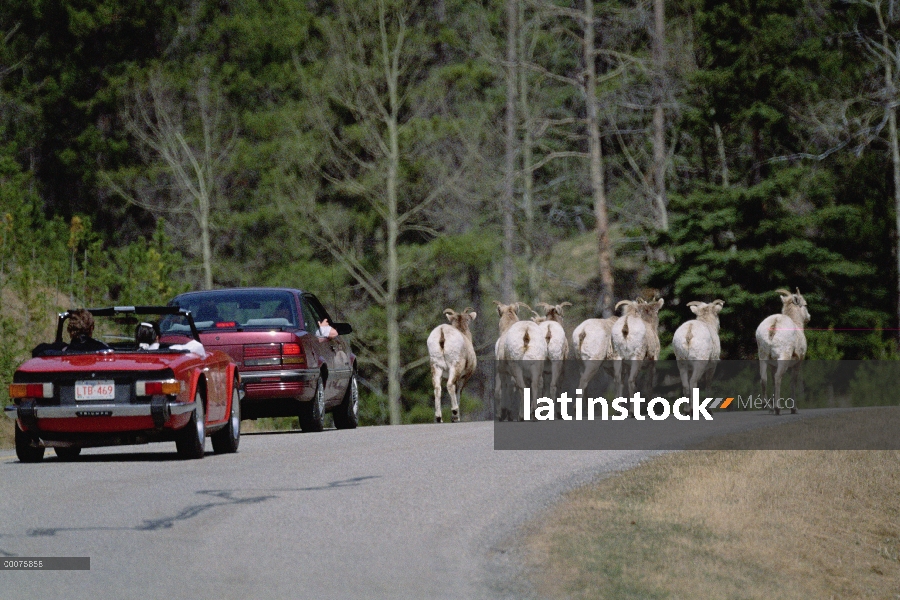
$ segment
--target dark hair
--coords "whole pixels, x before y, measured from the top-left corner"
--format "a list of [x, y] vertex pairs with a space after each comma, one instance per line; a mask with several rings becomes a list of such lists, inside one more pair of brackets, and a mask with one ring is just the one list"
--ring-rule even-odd
[[157, 341], [158, 335], [155, 324], [143, 322], [138, 324], [135, 333], [135, 339], [138, 344], [144, 343], [151, 344]]
[[70, 316], [67, 325], [67, 332], [72, 339], [84, 336], [90, 337], [94, 329], [94, 319], [90, 312], [83, 308], [70, 311]]

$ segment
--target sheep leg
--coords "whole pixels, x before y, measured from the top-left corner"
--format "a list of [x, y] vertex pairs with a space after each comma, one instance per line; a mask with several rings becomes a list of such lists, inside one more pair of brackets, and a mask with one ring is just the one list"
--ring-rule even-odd
[[499, 360], [495, 364], [496, 365], [495, 374], [495, 393], [494, 395], [495, 411], [498, 421], [504, 421], [507, 416], [507, 411], [506, 404], [503, 393], [503, 381], [506, 375], [505, 367]]
[[603, 362], [599, 360], [587, 360], [582, 362], [581, 373], [579, 381], [579, 389], [582, 389], [585, 394], [586, 392], [587, 386], [599, 370]]
[[614, 360], [613, 363], [614, 377], [616, 385], [616, 397], [623, 397], [623, 360]]
[[791, 376], [792, 382], [791, 387], [794, 398], [793, 406], [790, 410], [792, 414], [797, 414], [798, 410], [796, 406], [797, 399], [802, 393], [803, 383], [801, 369], [801, 363], [797, 362], [791, 370]]
[[640, 371], [640, 361], [628, 361], [632, 364], [629, 365], [629, 373], [627, 381], [627, 398], [631, 398], [634, 396], [637, 385], [637, 378]]
[[[524, 380], [524, 374], [521, 366], [517, 364], [513, 369], [514, 383], [514, 389], [524, 396], [525, 381]], [[518, 414], [518, 421], [522, 421], [524, 416], [521, 410], [521, 404], [519, 410], [511, 409], [509, 413], [511, 421], [513, 414]], [[534, 395], [532, 392], [532, 398], [527, 409], [530, 415], [533, 408]], [[512, 400], [514, 404], [520, 404], [516, 401], [517, 395], [514, 391]], [[533, 386], [532, 391], [539, 389], [537, 386]]]
[[783, 360], [777, 360], [777, 366], [773, 377], [774, 381], [774, 398], [773, 402], [775, 415], [780, 415], [781, 409], [780, 405], [781, 393], [781, 384], [783, 376], [789, 365], [789, 361]]
[[458, 400], [457, 383], [459, 378], [459, 374], [455, 367], [451, 366], [448, 374], [447, 389], [451, 402], [451, 422], [459, 422], [459, 411]]
[[[763, 392], [763, 397], [768, 403], [768, 374], [769, 366], [766, 359], [760, 358], [759, 367], [760, 370], [761, 384]], [[770, 408], [770, 412], [773, 412], [773, 408], [774, 407]]]
[[699, 387], [700, 382], [703, 377], [706, 367], [706, 361], [699, 360], [691, 361], [692, 369], [690, 380], [690, 390], [696, 387]]
[[436, 423], [442, 423], [441, 401], [442, 389], [441, 390], [442, 369], [432, 363], [431, 369], [432, 373], [432, 379], [434, 390], [435, 420]]
[[652, 397], [656, 382], [656, 359], [650, 359], [649, 364], [647, 379], [648, 385], [645, 392], [648, 398]]
[[711, 360], [707, 362], [704, 375], [704, 386], [711, 387], [715, 378], [715, 374], [717, 367], [717, 360]]
[[678, 360], [677, 364], [683, 389], [683, 395], [686, 397], [690, 397], [691, 388], [689, 379], [691, 366], [691, 362], [684, 360]]
[[[550, 398], [555, 401], [557, 397], [557, 393], [560, 379], [564, 365], [564, 360], [555, 360], [551, 361], [550, 382]], [[558, 415], [561, 419], [561, 410], [557, 406]]]

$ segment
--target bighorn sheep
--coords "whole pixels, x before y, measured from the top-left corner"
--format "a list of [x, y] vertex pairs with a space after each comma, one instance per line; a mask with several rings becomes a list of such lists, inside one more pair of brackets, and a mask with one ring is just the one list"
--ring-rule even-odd
[[448, 307], [444, 312], [450, 324], [442, 324], [433, 329], [427, 339], [427, 344], [431, 366], [432, 378], [434, 388], [435, 422], [442, 423], [441, 401], [441, 381], [444, 376], [447, 380], [446, 387], [451, 400], [451, 422], [459, 422], [459, 399], [465, 385], [475, 370], [477, 362], [469, 325], [478, 315], [472, 308], [467, 308], [461, 313], [457, 313]]
[[[603, 319], [593, 318], [585, 320], [574, 329], [572, 339], [575, 355], [582, 360], [579, 389], [585, 390], [588, 384], [595, 376], [605, 361], [610, 361], [616, 358], [612, 343], [612, 328], [620, 317], [613, 317]], [[607, 366], [608, 370], [612, 373], [612, 368]]]
[[685, 397], [690, 397], [691, 391], [705, 375], [705, 382], [711, 381], [716, 369], [716, 361], [720, 359], [721, 349], [719, 334], [719, 313], [723, 307], [725, 301], [718, 299], [709, 304], [698, 301], [690, 301], [687, 305], [697, 317], [682, 324], [674, 333], [672, 344], [676, 358]]
[[[768, 400], [768, 371], [770, 366], [774, 368], [774, 399], [770, 406], [770, 411], [774, 411], [775, 415], [780, 415], [781, 381], [786, 370], [791, 370], [792, 390], [797, 394], [800, 362], [805, 358], [807, 343], [803, 327], [810, 321], [807, 303], [797, 287], [795, 295], [785, 289], [777, 290], [783, 303], [782, 313], [771, 315], [763, 320], [756, 330], [760, 371], [764, 395]], [[797, 412], [796, 405], [790, 408], [792, 414]]]
[[645, 360], [649, 363], [649, 387], [653, 387], [655, 374], [655, 363], [660, 353], [660, 343], [658, 335], [658, 313], [665, 301], [661, 298], [654, 302], [648, 303], [641, 299], [634, 301], [623, 300], [616, 304], [616, 310], [621, 304], [627, 307], [624, 313], [615, 323], [612, 328], [612, 344], [616, 359], [613, 364], [617, 386], [617, 392], [621, 397], [623, 390], [623, 364], [627, 361], [629, 371], [625, 387], [625, 396], [630, 397], [634, 394], [637, 375]]
[[555, 400], [559, 383], [568, 355], [569, 347], [563, 324], [563, 308], [573, 306], [568, 301], [554, 306], [540, 301], [537, 306], [544, 309], [545, 313], [543, 317], [535, 314], [532, 320], [537, 323], [544, 335], [547, 345], [547, 352], [544, 371], [545, 375], [549, 373], [549, 397]]
[[502, 383], [513, 383], [515, 389], [521, 393], [525, 387], [525, 370], [530, 374], [530, 386], [532, 390], [540, 390], [543, 364], [547, 354], [547, 343], [544, 334], [536, 323], [529, 321], [518, 321], [518, 306], [528, 306], [520, 302], [507, 305], [495, 301], [500, 318], [499, 325], [500, 336], [495, 346], [495, 353], [497, 360], [497, 372], [495, 384], [495, 394], [500, 400], [499, 420], [512, 419], [515, 414], [521, 419], [521, 404], [515, 402], [515, 393], [511, 401], [520, 408], [504, 406], [502, 390]]

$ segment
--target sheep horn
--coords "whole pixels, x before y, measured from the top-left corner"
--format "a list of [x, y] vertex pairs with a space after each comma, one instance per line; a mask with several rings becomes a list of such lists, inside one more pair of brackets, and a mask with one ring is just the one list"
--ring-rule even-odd
[[711, 303], [714, 304], [718, 304], [721, 306], [725, 305], [724, 304], [724, 300], [718, 299], [715, 300]]
[[545, 310], [552, 308], [552, 305], [549, 304], [544, 302], [538, 302], [536, 306]]
[[467, 314], [474, 311], [475, 310], [471, 307], [466, 307], [463, 312], [463, 313]]
[[457, 314], [454, 310], [450, 308], [446, 308], [443, 312], [443, 314], [448, 315], [455, 315]]
[[533, 311], [533, 310], [530, 306], [523, 302], [516, 302], [516, 306], [519, 307], [524, 307], [531, 311]]
[[699, 306], [703, 304], [702, 302], [698, 301], [691, 301], [686, 304], [686, 306]]
[[789, 291], [785, 289], [781, 288], [781, 289], [776, 290], [776, 292], [783, 296], [792, 296], [793, 294]]
[[633, 304], [633, 301], [629, 300], [620, 300], [615, 306], [614, 311], [618, 311], [619, 307], [623, 305], [629, 304]]
[[569, 307], [573, 306], [573, 304], [569, 302], [564, 302], [559, 305], [559, 307], [560, 309], [565, 307]]

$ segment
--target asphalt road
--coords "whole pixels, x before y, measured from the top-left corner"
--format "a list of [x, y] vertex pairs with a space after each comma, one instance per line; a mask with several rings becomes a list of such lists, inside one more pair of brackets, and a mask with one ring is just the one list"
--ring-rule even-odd
[[[564, 491], [634, 465], [654, 453], [647, 451], [494, 451], [492, 423], [471, 423], [362, 428], [351, 431], [329, 430], [318, 434], [282, 433], [244, 435], [237, 455], [208, 454], [203, 460], [179, 461], [173, 443], [86, 450], [79, 462], [61, 463], [49, 449], [43, 464], [20, 464], [11, 451], [0, 452], [0, 557], [90, 557], [90, 571], [0, 571], [0, 598], [411, 598], [520, 598], [530, 596], [515, 548], [516, 531], [522, 523], [541, 514]], [[742, 413], [747, 422], [762, 423], [759, 413]]]

